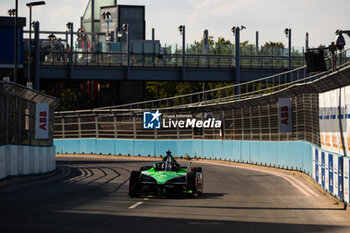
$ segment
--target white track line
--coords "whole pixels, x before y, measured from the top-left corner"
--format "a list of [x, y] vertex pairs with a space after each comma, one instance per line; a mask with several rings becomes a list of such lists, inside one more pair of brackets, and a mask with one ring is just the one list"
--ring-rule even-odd
[[290, 179], [294, 181], [290, 181], [292, 182], [295, 181], [293, 182], [297, 183], [298, 187], [299, 187], [312, 195], [313, 196], [317, 196], [315, 197], [319, 196], [319, 195], [315, 193], [315, 192], [303, 183], [297, 179], [295, 177], [284, 174], [280, 174], [286, 178], [284, 179]]
[[128, 208], [129, 209], [133, 209], [142, 204], [144, 202], [138, 202]]
[[273, 175], [280, 177], [284, 179], [301, 192], [306, 196], [308, 197], [313, 196], [320, 196], [317, 194], [303, 183], [295, 178], [291, 176], [276, 172], [268, 171], [262, 169], [256, 168], [246, 167], [234, 165], [225, 164], [215, 163], [206, 162], [198, 161], [198, 163], [204, 163], [229, 167], [233, 167], [243, 169], [256, 171]]
[[[311, 190], [307, 191], [307, 189], [305, 189], [305, 190], [298, 186], [298, 184], [297, 184], [291, 179], [290, 179], [291, 177], [280, 174], [273, 173], [268, 172], [266, 173], [271, 174], [282, 178], [289, 182], [289, 183], [301, 192], [306, 196], [309, 197], [313, 195], [309, 193], [313, 192]], [[299, 184], [300, 186], [300, 183]]]

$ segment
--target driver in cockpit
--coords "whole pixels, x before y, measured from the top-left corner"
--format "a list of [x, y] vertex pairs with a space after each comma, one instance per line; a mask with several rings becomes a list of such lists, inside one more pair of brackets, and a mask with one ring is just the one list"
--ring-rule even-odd
[[161, 166], [161, 171], [164, 171], [165, 169], [165, 163], [162, 163]]
[[171, 163], [167, 163], [166, 165], [166, 169], [167, 171], [171, 171], [172, 169], [172, 164]]

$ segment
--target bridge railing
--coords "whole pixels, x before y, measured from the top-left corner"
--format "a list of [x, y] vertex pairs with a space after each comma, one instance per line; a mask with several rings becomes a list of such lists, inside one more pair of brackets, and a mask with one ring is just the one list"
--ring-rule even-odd
[[[128, 64], [128, 54], [126, 53], [86, 52], [73, 52], [73, 65], [78, 66], [115, 66], [126, 67]], [[129, 63], [131, 67], [148, 67], [181, 68], [183, 58], [181, 54], [142, 54], [132, 53], [129, 58]], [[185, 54], [185, 66], [188, 68], [233, 68], [235, 65], [235, 56], [231, 55], [215, 54], [209, 54], [205, 55], [201, 54]], [[283, 56], [261, 55], [241, 55], [240, 60], [241, 68], [278, 69], [287, 69], [289, 66], [288, 57]], [[41, 65], [70, 65], [70, 55], [68, 51], [51, 50], [49, 51], [41, 51]], [[296, 56], [292, 58], [292, 67], [295, 68], [305, 65], [305, 61], [304, 57]]]

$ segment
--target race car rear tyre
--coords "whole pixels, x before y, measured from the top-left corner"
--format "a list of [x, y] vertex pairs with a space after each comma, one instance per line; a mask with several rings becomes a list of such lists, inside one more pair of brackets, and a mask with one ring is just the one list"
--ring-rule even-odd
[[202, 172], [202, 167], [193, 167], [192, 166], [191, 171]]
[[197, 172], [193, 171], [187, 173], [187, 185], [188, 189], [192, 191], [192, 195], [195, 197], [198, 197], [199, 195], [199, 193], [197, 183], [198, 183], [197, 180]]
[[129, 195], [132, 196], [137, 196], [133, 191], [136, 187], [138, 184], [140, 180], [140, 172], [138, 171], [132, 171], [130, 176], [129, 183]]

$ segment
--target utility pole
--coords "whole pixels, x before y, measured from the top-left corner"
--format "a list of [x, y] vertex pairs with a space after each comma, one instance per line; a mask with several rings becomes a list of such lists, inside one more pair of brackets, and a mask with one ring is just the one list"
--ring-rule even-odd
[[258, 56], [259, 50], [259, 33], [260, 32], [256, 31], [256, 46], [255, 44], [256, 48], [255, 55]]
[[16, 0], [15, 3], [15, 37], [14, 44], [15, 42], [14, 51], [14, 82], [17, 83], [18, 81], [18, 0]]
[[240, 95], [240, 86], [239, 88], [240, 80], [240, 28], [238, 27], [236, 27], [234, 31], [235, 35], [235, 85], [236, 83], [235, 91], [235, 95]]
[[180, 25], [178, 28], [178, 29], [180, 33], [181, 36], [182, 34], [182, 80], [185, 80], [185, 51], [186, 47], [185, 40], [185, 25]]

